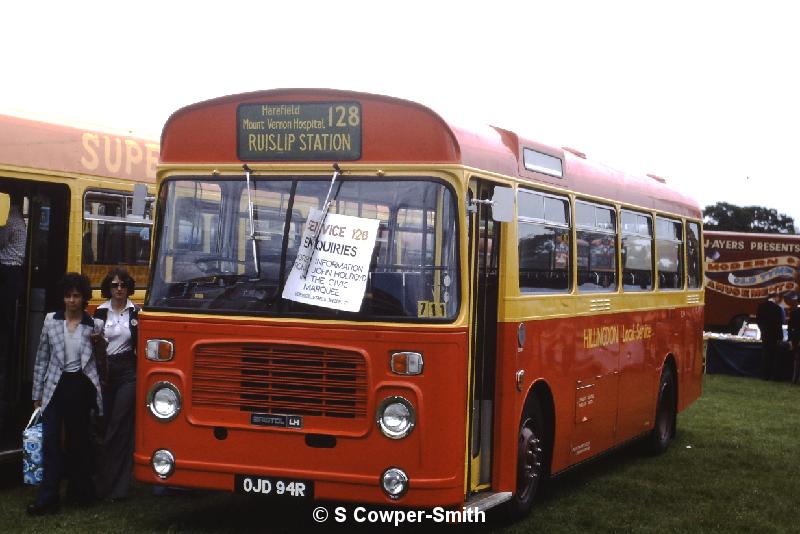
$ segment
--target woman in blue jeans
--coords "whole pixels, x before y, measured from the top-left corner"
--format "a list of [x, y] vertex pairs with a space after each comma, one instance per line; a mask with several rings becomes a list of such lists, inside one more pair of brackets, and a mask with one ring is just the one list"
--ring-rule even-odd
[[[35, 362], [32, 395], [34, 406], [43, 409], [43, 461], [44, 475], [35, 501], [26, 507], [29, 515], [40, 515], [57, 511], [60, 498], [59, 491], [62, 478], [68, 478], [67, 495], [78, 504], [90, 504], [95, 498], [91, 477], [93, 453], [90, 430], [90, 416], [93, 409], [101, 410], [102, 399], [93, 345], [101, 342], [102, 321], [92, 319], [84, 310], [91, 296], [91, 287], [87, 277], [77, 273], [67, 273], [62, 280], [64, 310], [48, 314], [43, 325]], [[62, 450], [62, 427], [64, 432], [66, 451]]]

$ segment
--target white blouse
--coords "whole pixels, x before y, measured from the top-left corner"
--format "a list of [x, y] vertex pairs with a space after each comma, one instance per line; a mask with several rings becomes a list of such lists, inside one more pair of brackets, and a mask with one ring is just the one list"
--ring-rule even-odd
[[133, 349], [130, 328], [130, 317], [129, 308], [133, 307], [132, 301], [128, 300], [125, 308], [120, 312], [114, 311], [110, 304], [100, 306], [108, 308], [108, 312], [104, 327], [104, 336], [108, 343], [106, 352], [109, 357], [129, 351]]

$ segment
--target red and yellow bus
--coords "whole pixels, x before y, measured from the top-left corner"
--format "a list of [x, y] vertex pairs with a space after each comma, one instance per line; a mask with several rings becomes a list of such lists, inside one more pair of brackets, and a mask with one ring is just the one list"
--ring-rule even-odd
[[[23, 262], [24, 282], [13, 305], [14, 312], [0, 332], [0, 374], [3, 418], [0, 457], [16, 457], [20, 448], [21, 427], [30, 415], [32, 371], [42, 323], [46, 314], [64, 305], [58, 284], [65, 271], [81, 272], [89, 276], [94, 288], [92, 306], [101, 303], [100, 283], [109, 269], [115, 266], [125, 266], [135, 278], [139, 288], [133, 298], [142, 302], [148, 275], [156, 166], [159, 148], [157, 142], [120, 133], [54, 123], [20, 116], [0, 115], [0, 226], [6, 223], [11, 202], [20, 204], [27, 231]], [[142, 208], [134, 210], [134, 198]], [[2, 295], [3, 300], [14, 299], [12, 295]], [[140, 195], [133, 194], [138, 187]]]
[[633, 439], [646, 436], [655, 450], [663, 452], [675, 431], [676, 415], [701, 394], [703, 303], [700, 210], [695, 202], [667, 187], [660, 177], [628, 175], [589, 161], [577, 151], [548, 146], [499, 128], [461, 130], [420, 104], [388, 97], [334, 90], [274, 90], [220, 98], [182, 108], [171, 116], [162, 133], [151, 279], [141, 322], [135, 461], [135, 477], [149, 483], [264, 494], [291, 499], [341, 500], [403, 506], [468, 506], [480, 509], [506, 502], [517, 515], [528, 511], [541, 480]]
[[[758, 305], [773, 292], [790, 299], [797, 296], [800, 279], [800, 236], [796, 235], [710, 231], [705, 232], [706, 304], [705, 320], [708, 329], [738, 333], [745, 321], [754, 322]], [[783, 302], [788, 311], [789, 303]]]

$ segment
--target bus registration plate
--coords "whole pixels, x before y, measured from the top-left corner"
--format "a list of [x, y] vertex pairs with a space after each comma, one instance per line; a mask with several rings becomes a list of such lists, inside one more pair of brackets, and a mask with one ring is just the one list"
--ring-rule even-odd
[[248, 475], [237, 475], [235, 477], [235, 492], [247, 494], [257, 494], [269, 497], [282, 498], [307, 499], [313, 498], [313, 492], [314, 488], [313, 481]]

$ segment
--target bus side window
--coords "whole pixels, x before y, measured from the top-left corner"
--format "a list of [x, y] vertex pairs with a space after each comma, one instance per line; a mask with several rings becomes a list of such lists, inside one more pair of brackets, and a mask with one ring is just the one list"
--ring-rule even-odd
[[701, 287], [702, 277], [702, 267], [700, 255], [700, 235], [699, 224], [692, 222], [686, 222], [686, 229], [687, 264], [688, 284], [688, 288], [697, 288]]
[[612, 207], [597, 205], [582, 201], [576, 201], [577, 252], [578, 288], [580, 292], [592, 292], [615, 291], [617, 286], [616, 261], [616, 213]]
[[656, 217], [656, 248], [659, 273], [659, 289], [683, 289], [683, 237], [682, 226], [680, 222], [660, 217]]
[[81, 252], [82, 272], [88, 276], [93, 286], [98, 288], [110, 266], [124, 265], [137, 282], [137, 287], [144, 287], [148, 280], [152, 204], [154, 199], [150, 196], [146, 200], [145, 216], [137, 216], [132, 214], [133, 193], [124, 191], [98, 190], [87, 190], [84, 196], [83, 209], [83, 231]]
[[622, 209], [621, 214], [622, 251], [623, 287], [624, 291], [645, 291], [653, 289], [653, 262], [652, 258], [653, 238], [653, 226], [651, 216]]
[[569, 200], [565, 198], [528, 190], [519, 189], [518, 241], [519, 259], [519, 285], [521, 293], [537, 293], [568, 292], [570, 288], [570, 255]]

